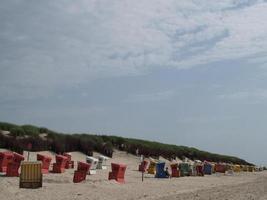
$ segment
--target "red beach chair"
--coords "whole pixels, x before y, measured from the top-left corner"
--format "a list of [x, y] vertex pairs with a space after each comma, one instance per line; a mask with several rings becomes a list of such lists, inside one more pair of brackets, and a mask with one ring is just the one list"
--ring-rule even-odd
[[78, 165], [77, 170], [80, 171], [85, 171], [87, 174], [89, 172], [91, 165], [88, 163], [82, 162], [78, 162]]
[[197, 164], [196, 169], [197, 176], [204, 176], [204, 166], [202, 165], [198, 165]]
[[51, 157], [39, 154], [37, 154], [37, 160], [42, 162], [42, 174], [46, 174], [49, 173], [49, 169], [52, 158]]
[[86, 180], [86, 176], [88, 172], [90, 169], [91, 165], [87, 163], [82, 162], [78, 162], [78, 166], [76, 171], [74, 173], [73, 181], [74, 183], [78, 183], [83, 181]]
[[53, 168], [52, 172], [55, 173], [63, 173], [65, 172], [65, 168], [66, 164], [68, 158], [64, 156], [60, 155], [56, 155], [56, 163], [53, 163]]
[[111, 163], [112, 172], [109, 172], [109, 176], [108, 179], [110, 180], [114, 179], [118, 182], [121, 183], [125, 183], [124, 177], [126, 169], [127, 166], [123, 164], [121, 164]]
[[0, 152], [0, 172], [6, 172], [7, 170], [7, 168], [8, 164], [13, 162], [13, 153], [11, 152]]
[[149, 161], [144, 160], [139, 166], [139, 171], [141, 172], [145, 172], [149, 163], [147, 162]]
[[21, 163], [24, 159], [24, 156], [14, 152], [13, 155], [13, 161], [9, 163], [8, 163], [7, 167], [6, 176], [11, 177], [15, 177], [19, 176], [19, 168]]
[[67, 160], [65, 168], [67, 169], [74, 168], [74, 161], [70, 160], [72, 159], [72, 157], [70, 153], [64, 153], [63, 156], [67, 157]]
[[226, 171], [226, 165], [224, 164], [217, 163], [219, 164], [215, 164], [215, 172], [220, 173], [225, 173]]
[[171, 177], [180, 177], [180, 172], [178, 168], [178, 163], [173, 164], [169, 165], [171, 166], [171, 170], [172, 172]]

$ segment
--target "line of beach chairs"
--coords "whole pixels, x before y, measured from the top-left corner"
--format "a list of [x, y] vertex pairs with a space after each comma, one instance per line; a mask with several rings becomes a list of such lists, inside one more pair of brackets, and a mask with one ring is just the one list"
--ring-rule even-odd
[[[51, 166], [52, 157], [40, 154], [37, 154], [36, 161], [23, 161], [25, 160], [24, 156], [14, 152], [0, 152], [0, 172], [5, 174], [5, 176], [10, 177], [20, 177], [20, 188], [35, 188], [42, 187], [42, 180], [43, 174], [54, 173], [64, 173], [66, 169], [74, 169], [74, 161], [73, 161], [70, 153], [65, 153], [62, 155], [55, 155], [55, 160], [56, 162], [52, 164], [52, 170], [50, 170]], [[107, 169], [106, 161], [109, 159], [108, 157], [101, 155], [96, 158], [87, 156], [85, 162], [77, 161], [77, 168], [74, 172], [73, 181], [74, 183], [78, 183], [86, 180], [86, 175], [96, 174], [96, 169]], [[127, 166], [123, 164], [111, 163], [111, 171], [108, 175], [108, 179], [111, 180], [113, 179], [120, 183], [124, 183], [124, 176]], [[20, 173], [18, 172], [20, 168]]]
[[146, 172], [149, 174], [155, 175], [155, 178], [181, 177], [188, 176], [199, 176], [210, 175], [215, 173], [219, 173], [228, 174], [230, 175], [234, 173], [247, 172], [254, 172], [261, 171], [264, 169], [262, 168], [253, 166], [243, 165], [238, 165], [223, 163], [215, 163], [206, 161], [202, 162], [197, 160], [198, 161], [190, 162], [187, 161], [183, 162], [171, 162], [170, 165], [171, 173], [169, 173], [169, 171], [167, 167], [165, 169], [165, 162], [163, 161], [158, 160], [150, 158], [145, 160], [139, 164], [138, 170], [141, 172]]
[[[9, 177], [20, 177], [20, 187], [25, 188], [35, 188], [42, 187], [42, 180], [43, 174], [54, 173], [64, 173], [66, 169], [74, 169], [74, 162], [70, 153], [65, 153], [62, 155], [55, 155], [55, 163], [53, 163], [51, 167], [52, 157], [40, 154], [37, 154], [36, 161], [24, 161], [24, 156], [14, 152], [0, 152], [0, 172]], [[165, 162], [151, 158], [142, 161], [138, 169], [141, 172], [151, 174], [155, 176], [155, 178], [162, 178], [192, 176], [199, 176], [210, 175], [216, 173], [230, 174], [242, 172], [247, 172], [262, 171], [262, 168], [258, 168], [254, 166], [240, 165], [236, 165], [224, 163], [214, 163], [206, 161], [203, 162], [199, 161], [185, 161], [181, 162], [173, 161], [170, 164], [171, 174]], [[78, 183], [86, 180], [87, 175], [96, 174], [96, 169], [107, 169], [106, 162], [109, 158], [101, 155], [97, 158], [86, 156], [85, 161], [77, 161], [77, 169], [74, 171], [73, 182]], [[127, 166], [123, 164], [111, 163], [111, 170], [108, 174], [108, 180], [115, 180], [120, 183], [126, 183], [124, 178]], [[20, 173], [18, 171], [21, 167]]]

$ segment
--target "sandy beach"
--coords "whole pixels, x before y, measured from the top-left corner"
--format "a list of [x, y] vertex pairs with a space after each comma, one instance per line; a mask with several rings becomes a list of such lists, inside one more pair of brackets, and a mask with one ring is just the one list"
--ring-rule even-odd
[[[144, 182], [141, 181], [141, 173], [137, 171], [139, 161], [139, 157], [128, 154], [124, 152], [116, 151], [112, 159], [108, 161], [108, 170], [97, 170], [97, 174], [88, 176], [85, 182], [73, 184], [72, 180], [75, 169], [68, 169], [64, 174], [48, 174], [43, 176], [43, 187], [39, 189], [19, 189], [19, 178], [15, 177], [10, 178], [2, 176], [0, 178], [0, 183], [1, 199], [10, 200], [23, 199], [38, 200], [53, 199], [57, 200], [78, 199], [88, 199], [92, 200], [103, 199], [115, 200], [154, 199], [162, 200], [173, 199], [205, 200], [209, 199], [224, 200], [234, 199], [237, 200], [262, 200], [267, 199], [267, 172], [257, 172], [251, 173], [245, 172], [229, 176], [217, 174], [203, 177], [187, 177], [167, 179], [156, 179], [151, 175], [145, 174]], [[126, 184], [118, 184], [117, 182], [108, 180], [108, 174], [111, 162], [123, 163], [127, 165], [126, 176]], [[73, 161], [81, 161], [85, 160], [85, 155], [79, 152], [72, 152]], [[36, 154], [32, 152], [30, 155], [31, 160], [35, 160]], [[53, 156], [53, 153], [47, 151], [40, 153]]]

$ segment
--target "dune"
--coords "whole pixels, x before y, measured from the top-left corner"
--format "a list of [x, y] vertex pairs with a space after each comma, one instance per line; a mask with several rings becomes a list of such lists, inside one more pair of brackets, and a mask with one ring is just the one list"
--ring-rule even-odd
[[0, 148], [0, 152], [10, 151], [8, 149]]
[[83, 153], [75, 151], [76, 152], [68, 152], [71, 153], [72, 157], [72, 161], [73, 160], [77, 162], [77, 161], [81, 161], [86, 162], [86, 157], [87, 155]]
[[[29, 160], [32, 161], [36, 161], [37, 155], [38, 154], [40, 154], [51, 157], [52, 158], [52, 162], [56, 161], [55, 160], [55, 153], [51, 151], [47, 151], [31, 152], [30, 150], [29, 155]], [[28, 151], [24, 151], [23, 154], [26, 160], [28, 157]]]

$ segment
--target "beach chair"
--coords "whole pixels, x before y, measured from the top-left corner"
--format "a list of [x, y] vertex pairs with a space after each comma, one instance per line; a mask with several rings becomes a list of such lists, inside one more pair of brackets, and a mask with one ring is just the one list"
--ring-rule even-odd
[[201, 164], [196, 164], [196, 168], [195, 166], [196, 170], [196, 175], [199, 176], [204, 176], [204, 166]]
[[42, 187], [42, 163], [38, 161], [36, 162], [23, 161], [21, 164], [21, 172], [19, 182], [19, 187], [22, 188], [37, 188]]
[[145, 172], [149, 163], [148, 161], [144, 160], [143, 163], [142, 161], [140, 165], [139, 163], [139, 166], [138, 171], [143, 172]]
[[255, 167], [253, 166], [248, 166], [248, 172], [255, 172]]
[[42, 164], [42, 174], [46, 174], [49, 173], [49, 169], [52, 159], [51, 157], [40, 154], [37, 154], [37, 161], [40, 161]]
[[184, 163], [180, 163], [179, 166], [180, 173], [181, 177], [186, 176], [190, 176], [191, 171], [190, 166], [190, 164], [186, 162], [182, 162]]
[[88, 163], [82, 162], [78, 162], [77, 169], [79, 171], [85, 171], [87, 174], [90, 169], [91, 165]]
[[195, 160], [191, 167], [192, 169], [192, 175], [195, 176], [204, 176], [204, 168], [203, 164], [204, 165], [202, 161], [198, 160]]
[[8, 164], [13, 162], [13, 154], [14, 153], [10, 152], [6, 151], [8, 152], [0, 152], [0, 172], [2, 172], [6, 173]]
[[178, 163], [172, 163], [171, 165], [170, 163], [172, 174], [171, 172], [171, 177], [180, 177], [180, 172], [178, 167]]
[[13, 161], [9, 163], [8, 163], [7, 167], [6, 176], [11, 177], [18, 177], [19, 175], [19, 170], [21, 162], [24, 160], [24, 156], [14, 152], [13, 155]]
[[241, 166], [239, 165], [234, 165], [234, 172], [236, 173], [240, 173], [241, 171]]
[[65, 171], [66, 163], [68, 159], [67, 157], [60, 155], [56, 155], [56, 163], [53, 163], [53, 171], [51, 172], [56, 173], [64, 173]]
[[103, 170], [107, 169], [107, 165], [106, 162], [109, 158], [105, 156], [101, 155], [99, 157], [98, 155], [98, 160], [97, 169], [105, 169]]
[[164, 169], [165, 165], [165, 162], [160, 162], [156, 164], [156, 171], [155, 178], [168, 178], [169, 177], [168, 173], [167, 175]]
[[127, 166], [123, 164], [121, 164], [111, 163], [111, 167], [112, 171], [110, 172], [109, 173], [108, 181], [109, 180], [115, 179], [117, 182], [121, 183], [125, 183], [125, 179], [124, 179], [126, 168]]
[[90, 175], [95, 174], [96, 174], [96, 170], [98, 163], [98, 159], [90, 156], [87, 156], [86, 158], [86, 162], [90, 164], [91, 166], [89, 172]]
[[90, 169], [90, 164], [82, 162], [78, 162], [77, 169], [74, 173], [73, 181], [74, 183], [78, 183], [83, 181], [86, 180], [86, 176], [88, 172]]
[[212, 164], [208, 162], [205, 162], [203, 167], [203, 171], [205, 175], [211, 175], [213, 173]]
[[242, 165], [242, 171], [244, 172], [248, 172], [249, 171], [249, 167], [246, 165]]
[[226, 171], [226, 165], [221, 163], [217, 163], [216, 165], [215, 163], [215, 172], [218, 173], [225, 173]]
[[67, 157], [66, 165], [65, 168], [68, 169], [72, 168], [73, 170], [74, 166], [74, 161], [70, 160], [72, 159], [72, 157], [71, 153], [63, 153], [63, 156]]
[[156, 163], [158, 163], [154, 160], [150, 159], [150, 163], [148, 169], [147, 170], [148, 174], [153, 174], [153, 176], [156, 172]]

